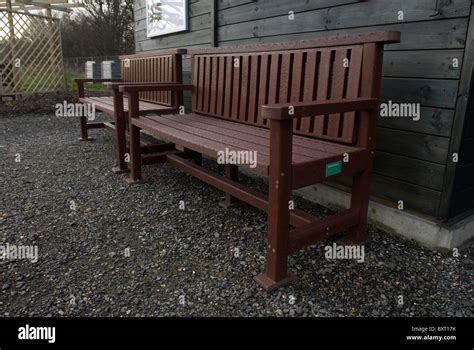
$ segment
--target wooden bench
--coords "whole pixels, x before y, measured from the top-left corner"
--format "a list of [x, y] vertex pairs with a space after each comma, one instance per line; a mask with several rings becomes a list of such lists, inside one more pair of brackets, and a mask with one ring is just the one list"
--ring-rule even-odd
[[[78, 88], [79, 102], [93, 105], [96, 111], [101, 111], [113, 117], [113, 122], [88, 122], [86, 116], [80, 116], [81, 135], [80, 140], [91, 140], [88, 136], [88, 129], [105, 128], [115, 132], [116, 146], [116, 165], [112, 170], [117, 173], [128, 171], [125, 155], [127, 153], [128, 125], [126, 121], [128, 117], [128, 99], [118, 89], [119, 84], [182, 83], [182, 55], [186, 53], [185, 48], [165, 51], [154, 51], [140, 54], [120, 56], [121, 64], [121, 79], [76, 79]], [[155, 92], [144, 91], [139, 94], [139, 114], [154, 113], [175, 113], [182, 104], [182, 93], [172, 93], [168, 91]], [[113, 92], [113, 96], [97, 97], [86, 97], [84, 83], [106, 83]], [[141, 142], [141, 153], [148, 154], [174, 148], [173, 145], [151, 145]], [[153, 163], [152, 157], [148, 157], [142, 161], [147, 164]]]
[[[132, 183], [142, 181], [139, 154], [133, 151], [139, 148], [140, 128], [158, 137], [174, 143], [181, 149], [194, 151], [214, 158], [226, 148], [237, 151], [252, 150], [258, 152], [257, 170], [269, 177], [269, 192], [267, 196], [249, 189], [238, 183], [238, 167], [247, 165], [225, 164], [225, 177], [216, 174], [175, 154], [167, 155], [163, 160], [226, 192], [225, 207], [232, 206], [237, 199], [268, 212], [268, 236], [266, 270], [254, 279], [266, 290], [272, 290], [295, 280], [295, 275], [288, 271], [287, 262], [289, 254], [346, 230], [346, 242], [363, 245], [366, 235], [366, 223], [371, 175], [373, 170], [375, 128], [380, 90], [383, 45], [400, 41], [400, 32], [378, 32], [365, 34], [324, 38], [291, 43], [233, 47], [197, 49], [190, 51], [192, 59], [192, 86], [180, 85], [121, 86], [120, 90], [128, 94], [129, 112], [131, 127], [132, 169], [130, 176]], [[301, 210], [289, 208], [291, 190], [336, 178], [342, 175], [353, 175], [353, 183], [351, 207], [321, 221]], [[142, 91], [174, 91], [192, 88], [192, 112], [183, 115], [167, 114], [151, 117], [139, 115], [138, 95]]]

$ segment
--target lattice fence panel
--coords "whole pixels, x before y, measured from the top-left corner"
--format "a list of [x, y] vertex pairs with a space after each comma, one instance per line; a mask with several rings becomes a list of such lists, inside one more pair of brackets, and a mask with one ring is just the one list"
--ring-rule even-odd
[[37, 92], [46, 92], [57, 91], [64, 87], [64, 69], [63, 65], [59, 19], [6, 10], [0, 10], [0, 95], [12, 95]]

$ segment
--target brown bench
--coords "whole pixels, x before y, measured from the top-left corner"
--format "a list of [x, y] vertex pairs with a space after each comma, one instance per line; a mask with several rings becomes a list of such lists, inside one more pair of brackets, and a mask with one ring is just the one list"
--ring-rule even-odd
[[[157, 83], [182, 83], [182, 55], [186, 53], [185, 48], [165, 51], [154, 51], [140, 54], [120, 56], [121, 64], [121, 79], [77, 79], [79, 101], [86, 104], [92, 104], [96, 110], [104, 112], [115, 119], [111, 122], [88, 122], [85, 116], [80, 116], [81, 134], [80, 140], [91, 140], [88, 136], [88, 129], [105, 128], [115, 132], [116, 144], [116, 165], [113, 169], [115, 173], [128, 172], [125, 156], [127, 152], [128, 124], [126, 120], [128, 116], [128, 99], [118, 89], [118, 84]], [[175, 113], [182, 104], [182, 93], [172, 93], [168, 91], [155, 92], [144, 91], [139, 94], [139, 103], [138, 107], [141, 114], [152, 113]], [[84, 83], [108, 83], [113, 92], [113, 96], [97, 97], [86, 97]], [[141, 153], [148, 154], [174, 148], [173, 145], [151, 145], [141, 142]], [[153, 157], [148, 157], [142, 161], [147, 164], [153, 163]]]
[[[289, 254], [346, 230], [346, 241], [362, 245], [365, 240], [370, 181], [373, 167], [375, 127], [380, 90], [383, 44], [399, 42], [400, 32], [378, 32], [358, 35], [331, 37], [291, 43], [190, 50], [192, 57], [192, 87], [181, 85], [121, 86], [120, 90], [128, 94], [129, 112], [131, 128], [132, 168], [131, 181], [141, 181], [140, 156], [132, 150], [139, 148], [139, 130], [143, 129], [160, 138], [174, 143], [182, 149], [188, 149], [214, 158], [226, 148], [237, 151], [253, 150], [258, 152], [257, 170], [269, 177], [269, 193], [268, 197], [238, 184], [238, 165], [225, 164], [225, 176], [218, 175], [189, 161], [177, 154], [167, 155], [163, 160], [224, 191], [226, 195], [224, 206], [231, 206], [237, 199], [248, 203], [268, 213], [268, 236], [266, 270], [255, 280], [268, 291], [295, 280], [295, 275], [288, 271], [287, 262]], [[289, 209], [291, 190], [332, 179], [342, 175], [353, 175], [353, 183], [351, 207], [321, 221], [299, 209]], [[172, 91], [192, 88], [192, 112], [182, 115], [168, 114], [152, 117], [139, 115], [138, 94], [142, 91]], [[296, 228], [290, 231], [290, 224]]]

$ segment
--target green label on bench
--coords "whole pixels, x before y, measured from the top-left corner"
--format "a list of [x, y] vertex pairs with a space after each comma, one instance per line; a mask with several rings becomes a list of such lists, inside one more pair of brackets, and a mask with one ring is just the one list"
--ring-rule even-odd
[[326, 165], [326, 177], [335, 176], [333, 175], [341, 174], [342, 172], [342, 161], [337, 161], [339, 162], [331, 163]]

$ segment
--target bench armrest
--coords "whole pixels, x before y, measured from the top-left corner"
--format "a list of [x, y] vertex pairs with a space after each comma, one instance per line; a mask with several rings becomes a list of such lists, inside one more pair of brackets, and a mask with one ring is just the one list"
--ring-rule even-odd
[[179, 82], [162, 83], [158, 82], [117, 82], [119, 83], [113, 82], [109, 82], [111, 83], [105, 83], [106, 86], [110, 89], [115, 90], [119, 90], [119, 87], [122, 86], [136, 85], [145, 86], [152, 85], [171, 84], [182, 84]]
[[101, 79], [88, 79], [78, 78], [73, 80], [77, 83], [99, 83], [116, 82], [120, 82], [123, 80], [119, 78]]
[[263, 118], [281, 120], [292, 119], [313, 116], [347, 112], [369, 110], [377, 108], [379, 101], [375, 98], [354, 98], [350, 99], [345, 99], [309, 102], [287, 103], [271, 105], [262, 105], [262, 114]]
[[192, 90], [193, 86], [192, 84], [170, 83], [138, 83], [140, 84], [128, 85], [120, 84], [119, 89], [120, 92], [124, 92], [129, 93], [145, 91], [175, 91]]

